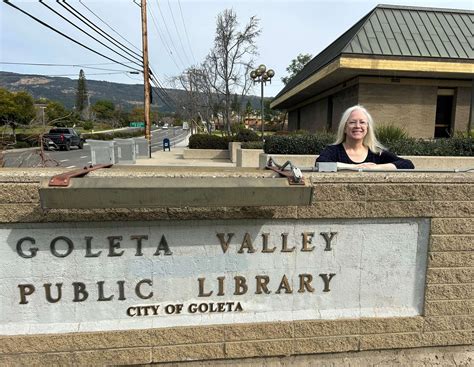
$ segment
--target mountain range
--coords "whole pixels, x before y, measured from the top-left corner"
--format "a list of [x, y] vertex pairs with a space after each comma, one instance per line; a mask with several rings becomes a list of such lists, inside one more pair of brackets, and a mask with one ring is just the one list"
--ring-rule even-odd
[[[41, 75], [29, 74], [22, 74], [0, 71], [0, 88], [4, 88], [10, 91], [14, 92], [22, 90], [29, 92], [35, 99], [46, 98], [46, 99], [59, 102], [69, 109], [74, 107], [77, 87], [77, 79], [72, 79], [64, 77], [53, 77]], [[116, 106], [120, 106], [125, 111], [130, 111], [135, 107], [143, 105], [143, 84], [130, 84], [114, 83], [105, 81], [87, 80], [87, 87], [90, 97], [90, 105], [94, 104], [97, 100], [108, 100], [113, 102]], [[163, 113], [171, 113], [176, 111], [176, 101], [181, 101], [186, 99], [186, 91], [178, 89], [164, 88], [165, 93], [158, 91], [153, 95], [154, 99], [153, 106], [157, 106], [158, 110]], [[260, 103], [260, 97], [254, 96], [247, 96], [242, 103], [244, 107], [249, 99], [254, 109], [259, 109]]]

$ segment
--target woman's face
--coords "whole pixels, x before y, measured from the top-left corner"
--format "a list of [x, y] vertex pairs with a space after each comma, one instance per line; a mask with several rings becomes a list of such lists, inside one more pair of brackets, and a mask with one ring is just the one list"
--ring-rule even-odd
[[363, 140], [367, 133], [368, 127], [368, 123], [366, 115], [360, 110], [354, 110], [350, 115], [346, 123], [345, 131], [346, 137], [346, 141], [347, 139], [356, 140]]

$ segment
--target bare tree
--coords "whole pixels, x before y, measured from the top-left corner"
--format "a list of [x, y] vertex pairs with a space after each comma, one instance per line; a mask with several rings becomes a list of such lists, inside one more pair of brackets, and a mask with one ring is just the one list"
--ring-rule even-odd
[[232, 94], [239, 92], [241, 93], [248, 89], [248, 75], [249, 65], [253, 64], [252, 56], [257, 55], [257, 49], [255, 43], [256, 39], [260, 34], [259, 21], [255, 16], [251, 17], [249, 21], [240, 32], [238, 28], [237, 14], [231, 9], [227, 9], [218, 15], [217, 19], [214, 46], [207, 57], [206, 62], [209, 66], [210, 71], [216, 75], [216, 82], [214, 86], [217, 94], [223, 95], [224, 103], [224, 124], [227, 131], [230, 135], [231, 129], [230, 122], [231, 100]]

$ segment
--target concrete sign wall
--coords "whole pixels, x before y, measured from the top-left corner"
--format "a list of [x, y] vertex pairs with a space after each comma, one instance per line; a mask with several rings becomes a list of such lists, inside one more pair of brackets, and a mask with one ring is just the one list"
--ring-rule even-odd
[[175, 326], [298, 320], [404, 316], [421, 315], [423, 310], [429, 221], [422, 219], [374, 220], [249, 220], [159, 222], [6, 224], [0, 226], [0, 298], [0, 334], [24, 334], [152, 328]]

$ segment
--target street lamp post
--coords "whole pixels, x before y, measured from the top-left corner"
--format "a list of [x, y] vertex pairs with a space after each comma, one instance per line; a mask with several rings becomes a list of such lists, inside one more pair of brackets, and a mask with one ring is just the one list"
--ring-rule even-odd
[[261, 127], [262, 139], [264, 139], [264, 85], [267, 82], [271, 83], [271, 80], [275, 73], [273, 69], [267, 69], [265, 65], [261, 64], [259, 67], [251, 72], [250, 75], [254, 83], [254, 84], [259, 83], [261, 84]]

